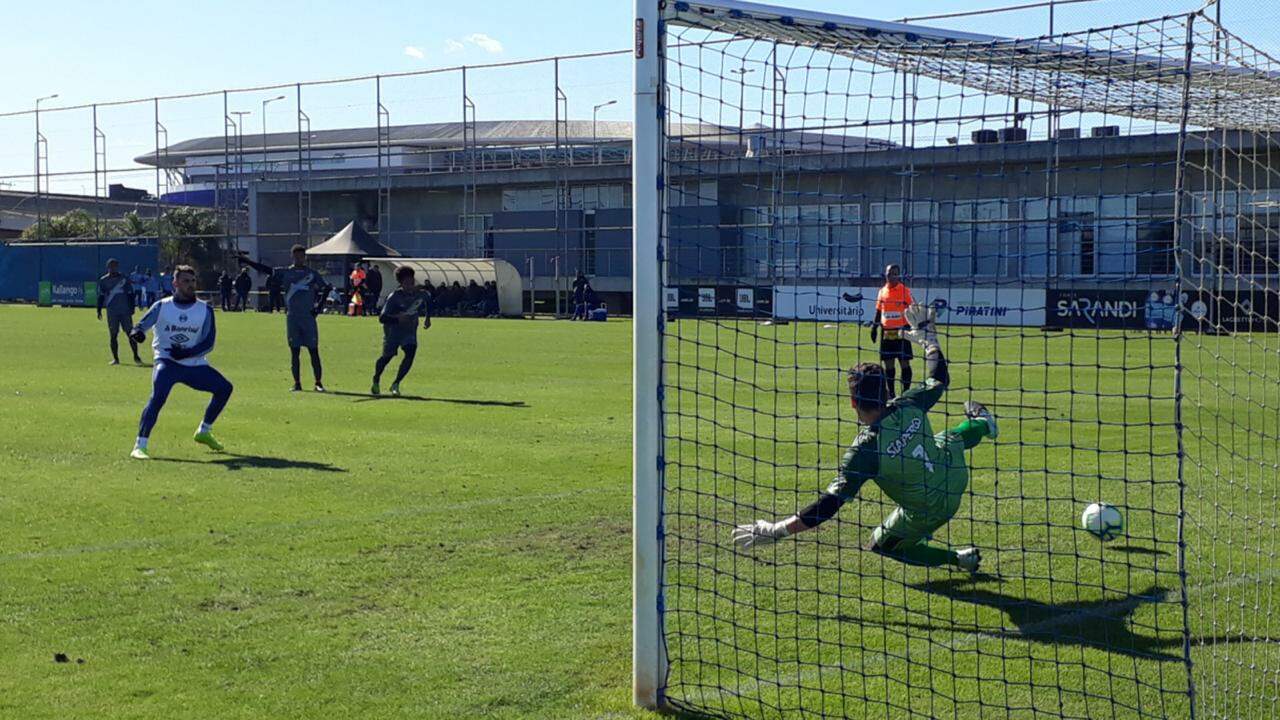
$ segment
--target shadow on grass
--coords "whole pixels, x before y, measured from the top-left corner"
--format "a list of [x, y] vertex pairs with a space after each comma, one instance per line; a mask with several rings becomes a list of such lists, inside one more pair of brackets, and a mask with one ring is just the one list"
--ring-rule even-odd
[[344, 468], [326, 463], [265, 456], [248, 455], [222, 452], [211, 456], [209, 460], [198, 460], [175, 458], [153, 457], [151, 461], [203, 465], [219, 465], [230, 471], [249, 469], [285, 469], [308, 470], [326, 472], [349, 472]]
[[1110, 552], [1119, 552], [1128, 554], [1139, 555], [1166, 556], [1170, 554], [1168, 551], [1152, 548], [1129, 545], [1106, 548]]
[[410, 395], [401, 395], [397, 396], [387, 394], [377, 395], [329, 390], [326, 394], [337, 396], [358, 398], [354, 402], [384, 401], [383, 400], [393, 401], [397, 400], [402, 401], [433, 402], [466, 405], [523, 408], [530, 407], [523, 401], [478, 400], [472, 399], [450, 398], [444, 398]]
[[[976, 641], [979, 637], [1019, 639], [1035, 642], [1090, 647], [1138, 658], [1161, 661], [1183, 662], [1183, 638], [1180, 627], [1168, 627], [1165, 637], [1152, 637], [1134, 632], [1133, 613], [1147, 603], [1177, 603], [1176, 592], [1154, 585], [1121, 598], [1105, 600], [1051, 603], [974, 586], [976, 578], [957, 578], [909, 585], [917, 590], [999, 610], [1007, 617], [998, 628], [960, 622], [934, 624], [886, 620], [885, 625], [912, 629], [951, 633], [958, 636], [949, 643], [954, 648], [969, 639]], [[1192, 636], [1191, 645], [1254, 641], [1277, 642], [1269, 638], [1236, 636]], [[864, 622], [859, 618], [839, 616], [842, 621]]]

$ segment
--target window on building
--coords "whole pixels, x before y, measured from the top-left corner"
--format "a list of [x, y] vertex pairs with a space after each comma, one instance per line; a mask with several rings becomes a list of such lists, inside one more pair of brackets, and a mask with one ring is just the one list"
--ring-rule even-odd
[[[1263, 191], [1249, 194], [1246, 202], [1241, 203], [1236, 220], [1236, 246], [1232, 268], [1237, 274], [1252, 275], [1275, 275], [1280, 269], [1280, 197], [1272, 197], [1270, 193]], [[1242, 200], [1246, 197], [1242, 192]]]
[[745, 208], [741, 212], [742, 240], [738, 263], [745, 273], [761, 277], [831, 278], [856, 275], [860, 271], [861, 208], [859, 204], [783, 205], [776, 213], [768, 206]]
[[1141, 196], [1137, 198], [1135, 261], [1133, 266], [1138, 276], [1171, 276], [1175, 271], [1174, 220], [1174, 195]]
[[494, 248], [493, 235], [493, 219], [491, 214], [460, 215], [463, 238], [463, 251], [465, 257], [492, 257]]
[[867, 273], [879, 275], [887, 264], [900, 264], [908, 276], [921, 277], [936, 274], [939, 263], [938, 248], [940, 239], [937, 221], [939, 206], [936, 202], [916, 201], [910, 203], [896, 202], [870, 203], [867, 251]]

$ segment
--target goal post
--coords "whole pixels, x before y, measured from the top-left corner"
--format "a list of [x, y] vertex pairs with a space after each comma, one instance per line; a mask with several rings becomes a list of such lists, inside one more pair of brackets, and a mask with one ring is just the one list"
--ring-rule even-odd
[[661, 483], [661, 332], [660, 221], [663, 132], [660, 123], [660, 20], [657, 0], [636, 0], [633, 161], [633, 413], [633, 695], [636, 705], [659, 709], [666, 668], [661, 609], [662, 540], [661, 525], [662, 490]]
[[[1010, 38], [726, 0], [637, 0], [634, 168], [634, 695], [636, 704], [714, 717], [1264, 717], [1280, 711], [1280, 477], [1280, 340], [1280, 64], [1199, 11], [1040, 37]], [[857, 479], [844, 452], [864, 430], [850, 404], [846, 370], [860, 363], [881, 363], [893, 395], [919, 390], [929, 367], [873, 322], [887, 266], [896, 267], [916, 302], [934, 307], [951, 384], [925, 416], [948, 469], [945, 490], [932, 466], [877, 474], [810, 530], [750, 550], [734, 546], [734, 528], [786, 518]], [[995, 412], [1001, 432], [957, 448], [969, 399]], [[1097, 536], [1082, 527], [1082, 512], [1097, 502], [1118, 510], [1124, 528]], [[876, 468], [908, 467], [907, 430], [875, 428], [901, 437], [877, 451]], [[960, 571], [957, 552], [980, 549], [980, 573]]]

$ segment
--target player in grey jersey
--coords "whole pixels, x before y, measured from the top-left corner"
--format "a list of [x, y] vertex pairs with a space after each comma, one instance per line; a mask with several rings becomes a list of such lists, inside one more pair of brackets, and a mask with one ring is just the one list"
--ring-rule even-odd
[[306, 247], [295, 244], [291, 249], [293, 262], [292, 266], [273, 268], [241, 257], [241, 262], [254, 268], [271, 274], [273, 281], [283, 289], [286, 318], [287, 339], [291, 354], [291, 370], [294, 383], [292, 391], [301, 391], [300, 372], [300, 350], [305, 347], [309, 351], [316, 392], [324, 392], [321, 361], [318, 349], [318, 329], [316, 318], [322, 308], [330, 288], [318, 272], [306, 266]]
[[135, 289], [127, 276], [119, 272], [119, 261], [112, 257], [106, 264], [107, 273], [98, 279], [97, 310], [97, 319], [102, 321], [104, 308], [106, 312], [109, 335], [109, 344], [112, 357], [111, 365], [119, 365], [118, 348], [118, 334], [123, 331], [128, 339], [135, 363], [142, 364], [137, 344], [129, 335], [133, 325], [132, 316], [134, 308]]
[[428, 292], [415, 286], [414, 271], [410, 266], [400, 266], [394, 274], [399, 287], [389, 295], [379, 316], [384, 332], [383, 351], [376, 363], [371, 390], [371, 394], [380, 395], [380, 379], [383, 371], [399, 350], [404, 354], [390, 389], [392, 395], [400, 395], [400, 384], [414, 363], [417, 347], [417, 319], [422, 318], [422, 329], [428, 329], [431, 324], [429, 306], [432, 298]]

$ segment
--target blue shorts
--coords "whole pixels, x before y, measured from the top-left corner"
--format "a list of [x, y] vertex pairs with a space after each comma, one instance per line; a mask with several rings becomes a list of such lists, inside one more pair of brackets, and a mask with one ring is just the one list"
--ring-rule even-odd
[[286, 313], [286, 324], [288, 345], [292, 348], [299, 348], [303, 347], [318, 348], [318, 328], [316, 318], [309, 311], [304, 314], [292, 313]]

